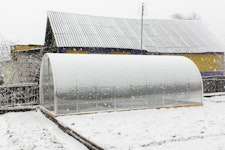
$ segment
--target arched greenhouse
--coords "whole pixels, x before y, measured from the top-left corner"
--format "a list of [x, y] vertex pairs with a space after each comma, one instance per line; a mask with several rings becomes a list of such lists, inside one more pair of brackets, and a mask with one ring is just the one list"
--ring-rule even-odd
[[89, 55], [81, 54], [45, 54], [42, 61], [40, 77], [40, 101], [43, 106], [56, 114], [79, 113], [101, 111], [127, 110], [131, 109], [154, 108], [184, 106], [193, 106], [202, 105], [202, 80], [199, 70], [193, 62], [187, 58], [180, 56], [161, 56], [139, 55], [101, 55], [93, 54]]

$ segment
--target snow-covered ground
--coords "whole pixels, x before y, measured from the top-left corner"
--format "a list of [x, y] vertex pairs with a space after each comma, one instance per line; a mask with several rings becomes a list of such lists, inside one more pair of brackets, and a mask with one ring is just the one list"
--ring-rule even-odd
[[[162, 109], [157, 109], [139, 110], [122, 112], [102, 113], [82, 115], [73, 115], [56, 117], [59, 121], [76, 131], [105, 149], [139, 149], [170, 150], [191, 150], [195, 149], [200, 150], [225, 150], [225, 96], [217, 96], [210, 98], [204, 98], [204, 106], [198, 107]], [[39, 111], [29, 111], [31, 112], [8, 113], [0, 116], [0, 150], [13, 150], [22, 149], [26, 150], [35, 149], [66, 149], [87, 149], [84, 146], [60, 130], [54, 123], [49, 120]]]
[[153, 109], [121, 112], [105, 113], [101, 113], [86, 115], [78, 115], [57, 117], [57, 119], [76, 131], [105, 149], [152, 149], [156, 150], [160, 149], [164, 150], [165, 149], [177, 150], [184, 149], [213, 150], [211, 149], [221, 150], [225, 149], [225, 96], [216, 96], [218, 97], [204, 98], [204, 106], [200, 107], [196, 107], [169, 109], [158, 109], [160, 110]]
[[40, 111], [32, 111], [28, 112], [7, 113], [3, 115], [0, 115], [0, 150], [48, 150], [46, 149], [53, 150], [75, 150], [73, 149], [82, 150], [86, 150], [87, 148], [59, 129], [57, 125], [56, 125], [51, 121], [46, 118]]

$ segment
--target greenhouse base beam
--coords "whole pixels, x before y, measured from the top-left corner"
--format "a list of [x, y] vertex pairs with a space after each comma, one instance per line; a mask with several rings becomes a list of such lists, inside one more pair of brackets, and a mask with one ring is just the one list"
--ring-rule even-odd
[[70, 128], [66, 126], [60, 122], [56, 119], [57, 116], [43, 107], [41, 106], [39, 106], [39, 108], [44, 115], [55, 123], [55, 124], [59, 126], [59, 128], [69, 135], [73, 137], [75, 139], [82, 143], [84, 145], [91, 150], [103, 150], [103, 148], [94, 143], [87, 139], [82, 136]]
[[[199, 107], [203, 106], [203, 103], [198, 103], [196, 104], [187, 104], [183, 105], [165, 106], [156, 107], [148, 108], [147, 107], [141, 108], [137, 108], [125, 109], [109, 110], [96, 111], [86, 112], [75, 113], [63, 114], [52, 114], [52, 116], [59, 116], [74, 115], [84, 115], [93, 114], [105, 112], [105, 113], [120, 112], [130, 111], [137, 110], [141, 110], [156, 109], [161, 109], [165, 108], [167, 109], [174, 108], [178, 108], [185, 107], [183, 108], [192, 107]], [[47, 108], [46, 110], [48, 111]]]

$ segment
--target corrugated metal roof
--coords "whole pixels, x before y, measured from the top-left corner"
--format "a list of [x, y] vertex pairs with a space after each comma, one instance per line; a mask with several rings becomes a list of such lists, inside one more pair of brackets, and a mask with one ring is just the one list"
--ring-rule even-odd
[[[140, 49], [141, 45], [141, 25], [140, 20], [136, 19], [109, 18], [105, 17], [100, 17], [84, 15], [80, 15], [68, 13], [62, 13], [58, 12], [48, 11], [47, 13], [53, 32], [56, 42], [57, 47], [96, 47], [113, 48], [136, 49]], [[144, 19], [143, 38], [143, 49], [149, 52], [170, 53], [191, 53], [214, 52], [224, 52], [225, 48], [221, 46], [221, 44], [214, 36], [204, 25], [202, 21], [196, 20], [156, 20]]]

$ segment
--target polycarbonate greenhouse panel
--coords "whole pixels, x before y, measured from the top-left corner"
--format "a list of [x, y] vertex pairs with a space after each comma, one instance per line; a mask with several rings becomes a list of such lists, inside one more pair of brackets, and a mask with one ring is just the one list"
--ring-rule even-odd
[[107, 110], [111, 111], [116, 110], [150, 108], [191, 105], [202, 105], [202, 81], [200, 73], [198, 69], [192, 61], [187, 58], [180, 56], [172, 56], [128, 55], [100, 55], [94, 54], [90, 55], [74, 54], [45, 54], [42, 61], [40, 79], [40, 102], [48, 109], [55, 112], [56, 114], [77, 113]]

